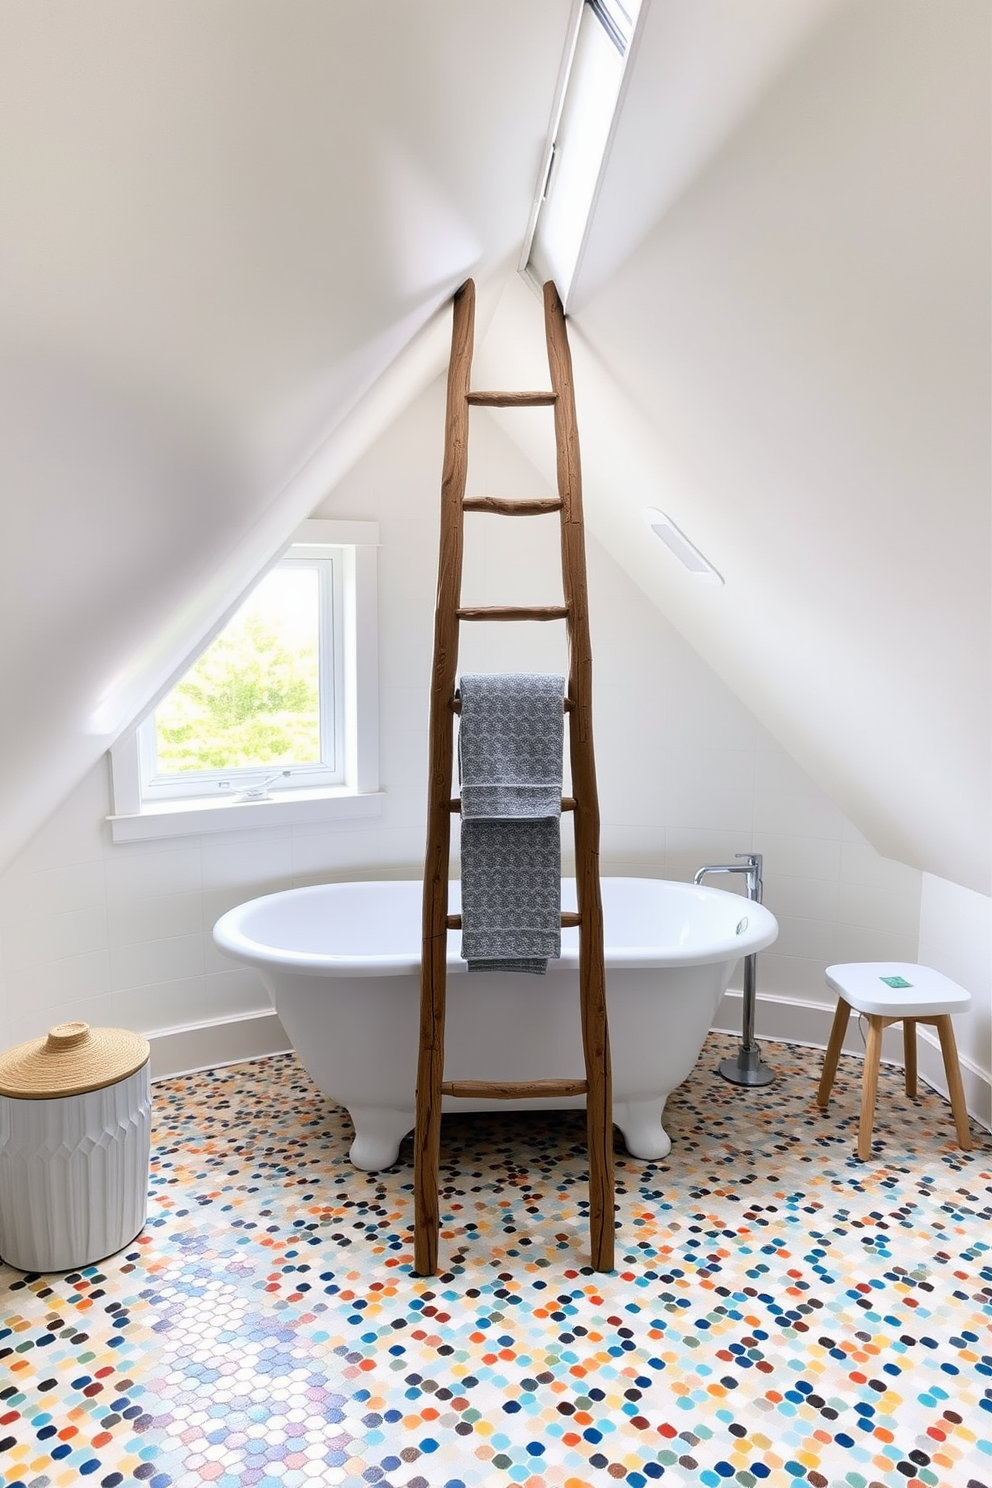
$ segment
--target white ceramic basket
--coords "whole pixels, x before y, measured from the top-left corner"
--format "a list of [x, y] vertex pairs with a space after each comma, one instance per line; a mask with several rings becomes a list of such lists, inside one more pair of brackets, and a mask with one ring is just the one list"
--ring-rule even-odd
[[[147, 1041], [115, 1030], [90, 1030], [82, 1023], [53, 1029], [47, 1038], [17, 1047], [0, 1064], [0, 1259], [21, 1270], [39, 1273], [80, 1269], [119, 1250], [135, 1238], [145, 1223], [149, 1169], [151, 1100]], [[11, 1089], [71, 1088], [73, 1082], [88, 1084], [109, 1074], [111, 1079], [97, 1088], [50, 1096], [10, 1094]], [[120, 1079], [113, 1076], [140, 1057], [144, 1045], [144, 1061]], [[104, 1041], [101, 1061], [100, 1035], [115, 1035]]]

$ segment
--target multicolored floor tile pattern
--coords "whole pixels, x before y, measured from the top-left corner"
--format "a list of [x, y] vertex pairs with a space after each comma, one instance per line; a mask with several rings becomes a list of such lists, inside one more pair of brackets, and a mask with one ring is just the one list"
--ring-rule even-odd
[[863, 1165], [853, 1156], [861, 1066], [844, 1058], [829, 1116], [812, 1106], [820, 1056], [806, 1048], [766, 1044], [778, 1083], [751, 1093], [726, 1084], [713, 1070], [734, 1041], [712, 1035], [694, 1074], [668, 1103], [672, 1153], [662, 1164], [618, 1157], [618, 1270], [604, 1277], [587, 1268], [582, 1113], [491, 1114], [445, 1118], [443, 1162], [443, 1274], [428, 1280], [412, 1276], [410, 1142], [393, 1170], [363, 1174], [348, 1164], [349, 1118], [317, 1093], [290, 1055], [157, 1084], [149, 1224], [135, 1243], [106, 1262], [66, 1276], [33, 1276], [0, 1267], [0, 1481], [9, 1488], [147, 1484], [149, 1488], [318, 1488], [335, 1484], [414, 1488], [689, 1485], [800, 1488], [990, 1488], [992, 1479], [992, 1137], [975, 1127], [975, 1151], [958, 1152], [947, 1105], [930, 1091], [909, 1102], [895, 1070], [882, 1072], [874, 1159]]

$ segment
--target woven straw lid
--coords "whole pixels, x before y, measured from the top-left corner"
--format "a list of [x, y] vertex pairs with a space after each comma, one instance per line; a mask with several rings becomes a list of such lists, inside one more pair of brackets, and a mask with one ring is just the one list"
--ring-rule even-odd
[[51, 1099], [83, 1094], [117, 1083], [138, 1071], [149, 1058], [150, 1047], [146, 1039], [135, 1033], [115, 1028], [92, 1028], [84, 1022], [68, 1022], [53, 1027], [46, 1036], [21, 1043], [0, 1055], [0, 1095], [23, 1099]]

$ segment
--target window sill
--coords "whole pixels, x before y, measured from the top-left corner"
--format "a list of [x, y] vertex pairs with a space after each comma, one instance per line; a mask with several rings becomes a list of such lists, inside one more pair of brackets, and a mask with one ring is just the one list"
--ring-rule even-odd
[[112, 842], [118, 843], [189, 836], [251, 828], [285, 827], [303, 823], [347, 821], [380, 816], [383, 791], [358, 793], [339, 788], [335, 791], [319, 790], [279, 794], [265, 801], [241, 802], [226, 799], [191, 801], [186, 799], [148, 805], [141, 813], [109, 815]]

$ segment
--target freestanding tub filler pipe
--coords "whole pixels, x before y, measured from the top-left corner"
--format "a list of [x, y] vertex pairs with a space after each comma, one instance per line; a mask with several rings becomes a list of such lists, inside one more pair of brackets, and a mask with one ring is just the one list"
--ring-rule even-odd
[[[727, 1080], [743, 1086], [762, 1086], [772, 1083], [776, 1077], [774, 1071], [762, 1061], [760, 1047], [754, 1036], [756, 1004], [756, 952], [744, 957], [742, 1024], [742, 1039], [736, 1056], [719, 1062], [718, 1071]], [[762, 897], [762, 855], [758, 853], [735, 854], [743, 862], [726, 865], [704, 865], [695, 873], [694, 882], [698, 885], [706, 875], [721, 873], [739, 873], [745, 875], [748, 899], [761, 904]]]

